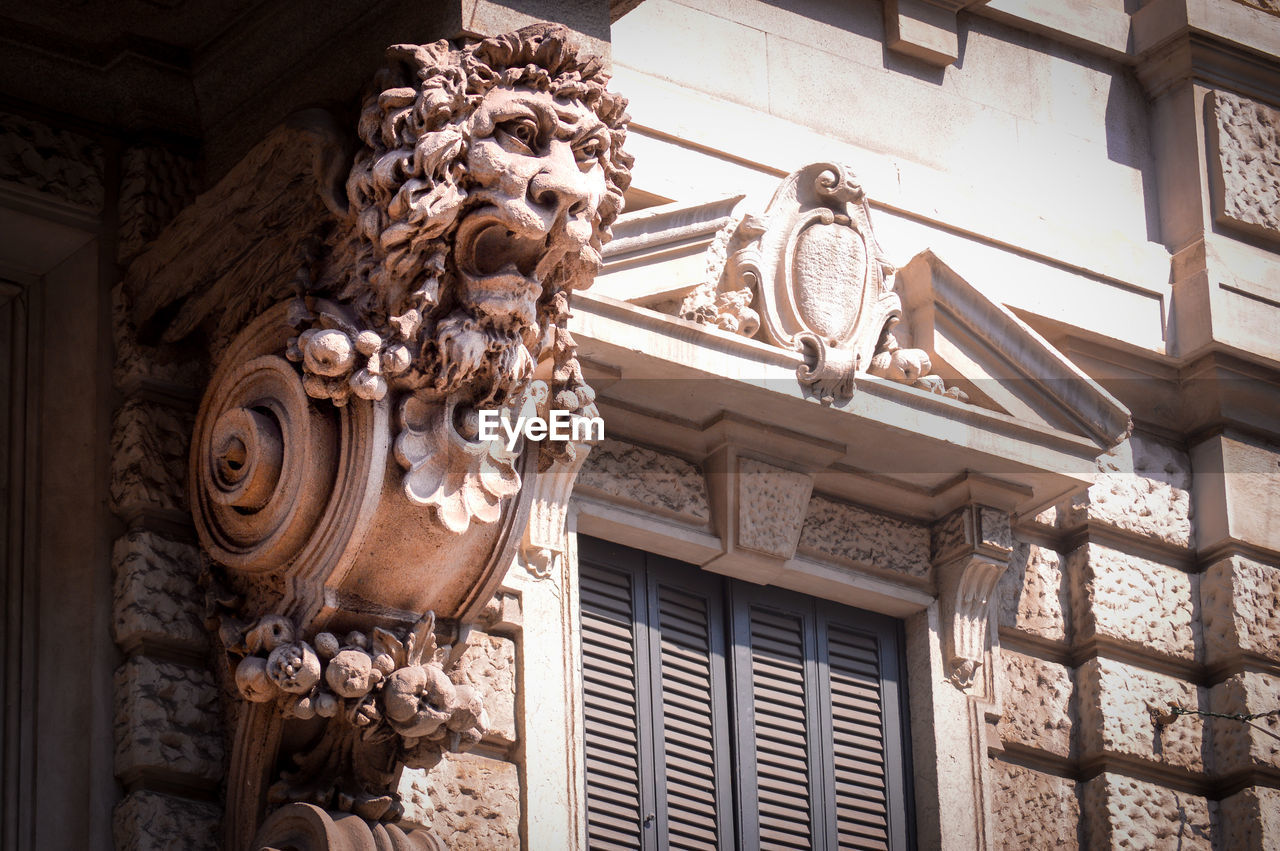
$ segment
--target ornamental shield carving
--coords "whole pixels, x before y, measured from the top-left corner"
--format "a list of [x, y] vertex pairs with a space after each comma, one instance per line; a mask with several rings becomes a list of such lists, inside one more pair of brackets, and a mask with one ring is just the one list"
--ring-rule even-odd
[[892, 290], [893, 267], [884, 257], [872, 230], [865, 194], [851, 171], [841, 164], [815, 162], [785, 178], [762, 215], [745, 218], [740, 229], [753, 237], [732, 254], [727, 264], [728, 288], [750, 287], [757, 293], [763, 333], [770, 342], [788, 348], [822, 347], [837, 349], [864, 370], [869, 363], [886, 323], [901, 313], [900, 299]]

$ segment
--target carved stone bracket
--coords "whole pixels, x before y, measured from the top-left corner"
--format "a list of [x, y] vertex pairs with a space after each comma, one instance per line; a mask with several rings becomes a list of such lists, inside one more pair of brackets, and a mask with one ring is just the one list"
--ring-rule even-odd
[[[189, 498], [197, 535], [228, 589], [214, 593], [238, 722], [228, 786], [228, 845], [242, 849], [271, 805], [319, 804], [279, 818], [316, 838], [355, 829], [361, 848], [404, 845], [376, 823], [397, 818], [394, 782], [400, 765], [429, 767], [442, 751], [478, 741], [487, 724], [484, 707], [469, 686], [452, 681], [450, 668], [516, 555], [536, 496], [541, 500], [529, 542], [545, 568], [564, 551], [564, 505], [585, 452], [555, 433], [540, 441], [487, 436], [480, 426], [487, 411], [508, 419], [556, 409], [579, 419], [597, 414], [566, 326], [573, 292], [591, 285], [629, 179], [624, 100], [606, 90], [607, 72], [596, 58], [579, 54], [562, 26], [539, 25], [481, 41], [392, 46], [356, 127], [362, 146], [352, 155], [342, 130], [313, 114], [277, 129], [219, 184], [196, 200], [134, 261], [124, 286], [137, 326], [166, 341], [205, 341], [217, 364], [196, 418], [190, 453]], [[452, 651], [437, 645], [434, 611], [460, 636]], [[351, 813], [371, 823], [367, 833], [329, 811]]]
[[[932, 531], [932, 551], [943, 621], [946, 665], [951, 682], [962, 691], [970, 688], [989, 657], [991, 624], [996, 585], [1007, 566], [1012, 549], [1012, 541], [1007, 514], [986, 506], [970, 505], [956, 511], [936, 523]], [[986, 688], [986, 698], [994, 698], [994, 688]]]
[[588, 440], [572, 443], [573, 453], [569, 458], [558, 460], [547, 470], [539, 474], [533, 486], [530, 514], [521, 548], [524, 563], [530, 574], [541, 579], [549, 578], [564, 565], [567, 552], [567, 522], [569, 502], [578, 474], [586, 460], [592, 445]]

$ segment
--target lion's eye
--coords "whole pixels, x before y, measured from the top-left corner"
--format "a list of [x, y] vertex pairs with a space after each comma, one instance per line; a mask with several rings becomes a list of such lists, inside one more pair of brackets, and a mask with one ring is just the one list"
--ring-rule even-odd
[[538, 130], [536, 122], [529, 118], [518, 118], [503, 123], [499, 127], [507, 136], [524, 147], [532, 149], [537, 140]]
[[599, 137], [594, 137], [587, 140], [578, 146], [577, 151], [578, 159], [583, 160], [598, 158], [603, 153], [604, 147], [603, 141]]

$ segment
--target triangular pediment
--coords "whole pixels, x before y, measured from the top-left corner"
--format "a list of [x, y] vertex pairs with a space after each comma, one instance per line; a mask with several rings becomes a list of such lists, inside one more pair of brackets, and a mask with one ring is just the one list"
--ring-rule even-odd
[[[615, 226], [615, 242], [605, 248], [606, 267], [591, 292], [691, 322], [710, 332], [731, 335], [789, 350], [820, 346], [828, 361], [848, 360], [853, 382], [886, 380], [927, 392], [944, 394], [965, 404], [1050, 430], [1088, 439], [1102, 450], [1121, 442], [1131, 429], [1130, 411], [1016, 315], [981, 292], [980, 282], [967, 281], [930, 250], [923, 250], [898, 268], [880, 254], [863, 196], [805, 198], [801, 190], [841, 167], [817, 163], [788, 176], [763, 214], [745, 214], [739, 197], [694, 204], [670, 204], [625, 215]], [[817, 322], [809, 334], [802, 310], [820, 317], [824, 302], [856, 287], [876, 290], [863, 300], [870, 318], [839, 339]], [[779, 301], [794, 316], [789, 327], [778, 330]], [[860, 235], [860, 241], [838, 238], [842, 226]], [[807, 238], [821, 227], [828, 231], [824, 240]], [[840, 406], [839, 392], [831, 400]]]
[[1127, 437], [1131, 426], [1130, 412], [1123, 405], [1010, 310], [990, 299], [930, 250], [922, 251], [897, 271], [895, 289], [902, 301], [902, 319], [893, 331], [901, 346], [921, 349], [929, 355], [934, 373], [966, 394], [969, 402], [1019, 419], [1090, 438], [1103, 448], [1110, 448]]

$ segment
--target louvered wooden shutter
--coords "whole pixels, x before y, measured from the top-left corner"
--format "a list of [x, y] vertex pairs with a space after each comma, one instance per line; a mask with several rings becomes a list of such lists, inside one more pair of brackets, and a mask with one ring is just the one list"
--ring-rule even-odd
[[723, 579], [686, 564], [585, 538], [579, 544], [588, 838], [591, 849], [757, 849], [901, 849], [910, 847], [906, 761], [900, 704], [901, 628], [894, 620], [796, 594]]
[[882, 849], [907, 847], [907, 814], [898, 694], [899, 646], [898, 626], [889, 619], [794, 594], [733, 583], [733, 639], [738, 748], [739, 823], [745, 846], [766, 849]]
[[653, 805], [653, 779], [645, 773], [650, 761], [643, 757], [650, 748], [640, 713], [648, 698], [645, 680], [637, 675], [637, 662], [644, 659], [637, 651], [637, 632], [644, 630], [643, 612], [636, 609], [644, 603], [640, 574], [635, 570], [642, 562], [633, 551], [612, 552], [617, 569], [582, 560], [580, 572], [580, 603], [582, 638], [583, 697], [585, 713], [584, 748], [587, 789], [587, 831], [589, 848], [641, 849], [644, 845], [643, 819]]
[[732, 791], [725, 672], [722, 580], [688, 565], [598, 543], [582, 547], [579, 576], [581, 600], [588, 825], [590, 848], [659, 848], [698, 849], [733, 848]]

